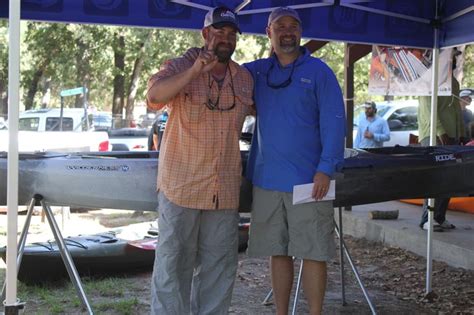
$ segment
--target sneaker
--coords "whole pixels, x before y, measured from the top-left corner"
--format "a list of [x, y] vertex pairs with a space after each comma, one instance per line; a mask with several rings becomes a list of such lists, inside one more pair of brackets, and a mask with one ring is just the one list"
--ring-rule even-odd
[[456, 228], [455, 225], [451, 224], [448, 220], [445, 220], [441, 225], [440, 223], [440, 227], [443, 229], [454, 229]]
[[[436, 232], [443, 232], [443, 228], [439, 224], [435, 223], [433, 225], [433, 231]], [[425, 222], [423, 226], [423, 230], [428, 230], [429, 228], [429, 222]]]

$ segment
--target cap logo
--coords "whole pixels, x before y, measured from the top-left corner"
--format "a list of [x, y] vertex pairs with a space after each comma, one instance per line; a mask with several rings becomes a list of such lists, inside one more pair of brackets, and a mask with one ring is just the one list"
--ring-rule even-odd
[[229, 11], [224, 11], [226, 12], [222, 12], [220, 16], [222, 17], [226, 17], [230, 18], [235, 19], [235, 14], [233, 12]]

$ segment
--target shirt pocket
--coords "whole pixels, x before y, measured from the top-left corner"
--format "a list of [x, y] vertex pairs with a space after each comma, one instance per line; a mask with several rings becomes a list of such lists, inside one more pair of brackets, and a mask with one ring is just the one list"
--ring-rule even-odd
[[314, 127], [319, 116], [317, 102], [314, 92], [314, 90], [312, 86], [308, 84], [300, 82], [295, 82], [285, 89], [282, 89], [281, 94], [282, 92], [281, 98], [287, 101], [286, 105], [282, 107], [282, 110], [285, 114], [290, 125], [310, 128]]
[[253, 94], [251, 89], [242, 87], [243, 88], [236, 89], [235, 91], [236, 105], [243, 110], [246, 114], [250, 114], [251, 113], [250, 109], [253, 105], [254, 101], [252, 97]]
[[205, 111], [207, 110], [206, 106], [207, 98], [204, 94], [199, 93], [195, 93], [185, 92], [183, 96], [185, 101], [183, 102], [184, 106], [183, 110], [188, 121], [192, 123], [202, 122], [205, 118]]

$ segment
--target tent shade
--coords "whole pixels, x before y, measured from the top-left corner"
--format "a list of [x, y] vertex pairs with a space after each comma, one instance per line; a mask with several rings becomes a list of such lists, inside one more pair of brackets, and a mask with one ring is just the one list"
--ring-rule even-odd
[[[266, 23], [269, 12], [275, 7], [288, 5], [298, 9], [304, 24], [304, 37], [323, 40], [415, 47], [433, 48], [433, 30], [435, 11], [435, 0], [379, 0], [375, 1], [347, 0], [334, 1], [330, 0], [313, 1], [309, 0], [253, 0], [239, 11], [241, 27], [244, 33], [265, 34]], [[238, 0], [194, 0], [190, 1], [178, 0], [115, 0], [108, 1], [97, 0], [21, 0], [21, 19], [40, 21], [99, 24], [186, 29], [201, 29], [206, 9], [218, 5], [226, 5], [234, 10], [244, 1]], [[441, 1], [440, 12], [441, 16], [440, 47], [458, 45], [464, 43], [474, 42], [474, 32], [466, 31], [474, 29], [474, 0], [457, 0], [455, 1]], [[8, 18], [8, 1], [2, 0], [0, 4], [0, 18]]]

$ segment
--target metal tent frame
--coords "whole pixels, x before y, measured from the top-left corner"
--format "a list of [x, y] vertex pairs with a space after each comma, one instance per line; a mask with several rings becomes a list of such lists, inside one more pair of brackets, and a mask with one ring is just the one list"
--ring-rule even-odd
[[[27, 19], [64, 22], [116, 24], [124, 25], [198, 29], [202, 28], [202, 18], [207, 10], [213, 6], [226, 3], [216, 0], [169, 0], [134, 0], [130, 15], [125, 18], [121, 15], [115, 16], [107, 14], [124, 3], [127, 10], [128, 0], [120, 0], [111, 2], [102, 15], [95, 14], [84, 14], [88, 5], [94, 6], [94, 0], [45, 0], [41, 1], [23, 0], [0, 1], [0, 17], [9, 19], [8, 103], [9, 121], [9, 146], [7, 191], [7, 239], [7, 269], [6, 278], [7, 282], [5, 308], [9, 312], [18, 307], [16, 275], [17, 244], [16, 237], [18, 231], [16, 210], [18, 203], [18, 134], [19, 102], [20, 34], [21, 3], [28, 8], [21, 18]], [[335, 0], [325, 0], [315, 1], [305, 0], [297, 1], [278, 1], [278, 5], [285, 5], [312, 13], [321, 9], [320, 16], [324, 17], [333, 8], [353, 13], [353, 17], [358, 18], [358, 12], [377, 21], [381, 18], [386, 18], [390, 21], [405, 21], [411, 25], [419, 25], [422, 30], [432, 29], [432, 34], [412, 32], [413, 38], [381, 36], [374, 30], [375, 37], [371, 38], [364, 34], [351, 33], [344, 38], [344, 31], [337, 33], [318, 33], [317, 29], [305, 36], [312, 38], [370, 44], [400, 45], [432, 48], [435, 68], [432, 81], [431, 143], [434, 143], [434, 136], [437, 101], [437, 68], [439, 48], [474, 42], [474, 33], [464, 31], [474, 26], [474, 5], [473, 0], [448, 1], [444, 0], [405, 1]], [[267, 13], [274, 8], [271, 0], [261, 0], [257, 1], [245, 0], [234, 6], [242, 17]], [[430, 228], [427, 239], [427, 272], [426, 291], [431, 293], [431, 265], [432, 261], [431, 248], [433, 214], [431, 210], [429, 216]], [[401, 13], [404, 9], [419, 5], [425, 14], [434, 4], [436, 8], [431, 16], [419, 16]], [[164, 17], [158, 19], [137, 14], [151, 5], [161, 8]], [[243, 25], [244, 32], [259, 33], [264, 32], [264, 19], [254, 19], [254, 26]], [[187, 19], [172, 18], [178, 9], [189, 8], [191, 18]], [[392, 11], [388, 9], [392, 3], [396, 9], [399, 2], [402, 9]], [[60, 4], [70, 15], [57, 10]], [[444, 13], [440, 9], [440, 4], [444, 5]], [[244, 9], [254, 5], [254, 9]], [[439, 29], [444, 26], [442, 35]], [[315, 20], [310, 17], [307, 21]]]

